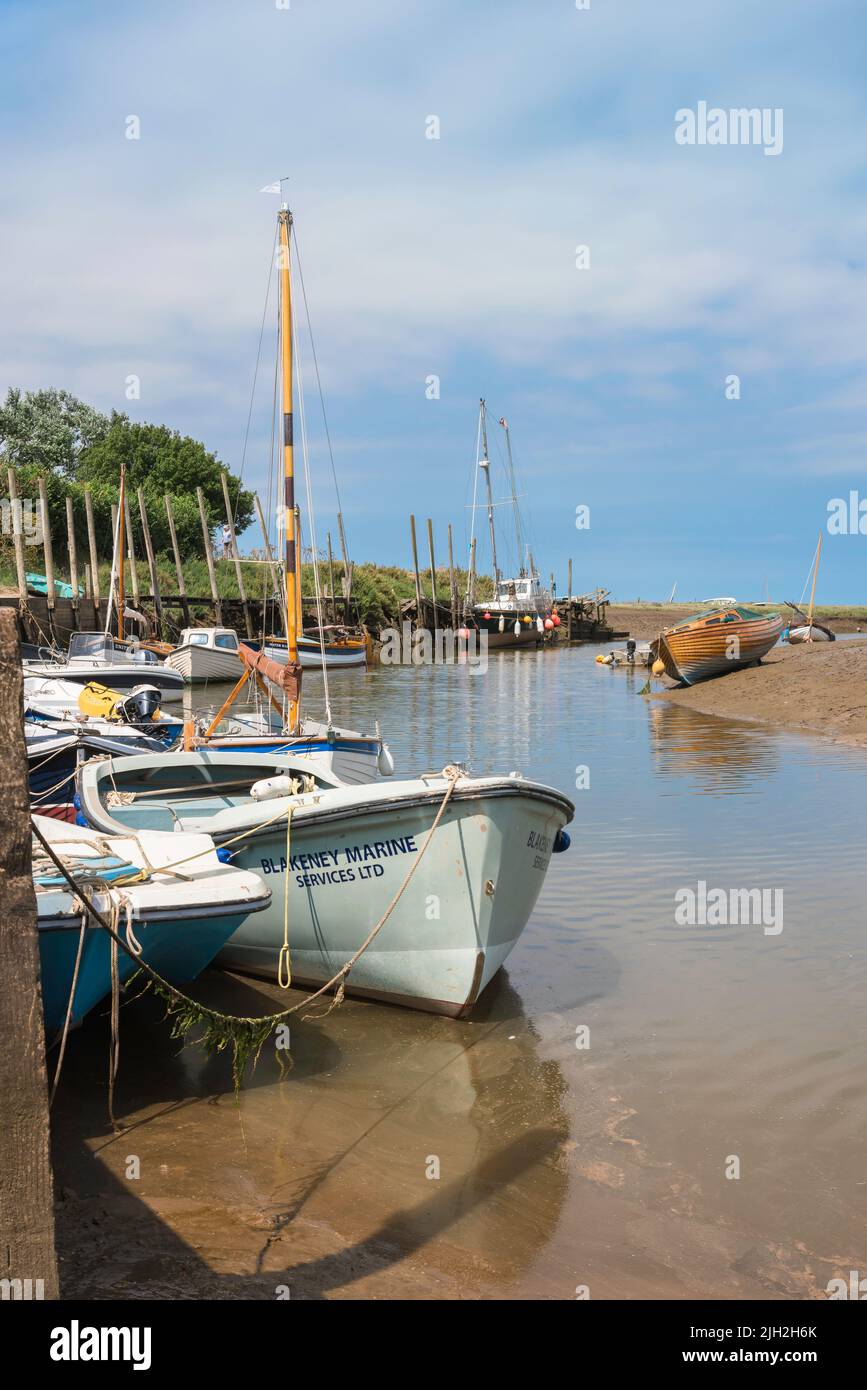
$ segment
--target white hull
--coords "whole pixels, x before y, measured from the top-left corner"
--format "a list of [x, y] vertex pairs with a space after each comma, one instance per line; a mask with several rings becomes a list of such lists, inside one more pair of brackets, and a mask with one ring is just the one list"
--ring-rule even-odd
[[188, 683], [218, 682], [236, 682], [245, 671], [237, 652], [222, 651], [202, 646], [191, 645], [176, 648], [166, 660], [166, 665], [179, 672]]
[[[286, 870], [286, 820], [273, 821], [289, 798], [244, 802], [224, 811], [225, 797], [211, 795], [213, 812], [202, 797], [186, 810], [176, 799], [171, 808], [181, 828], [209, 832], [217, 843], [233, 840], [233, 862], [261, 874], [272, 891], [271, 907], [237, 931], [218, 959], [227, 966], [275, 979], [283, 932], [287, 892], [292, 976], [296, 983], [318, 985], [328, 980], [356, 951], [385, 912], [413, 864], [419, 865], [385, 926], [354, 967], [347, 983], [347, 992], [457, 1016], [467, 1012], [510, 954], [533, 911], [559, 831], [571, 818], [573, 807], [559, 792], [516, 778], [461, 778], [423, 859], [418, 858], [448, 786], [441, 776], [359, 789], [322, 787], [292, 798], [291, 862]], [[157, 814], [152, 798], [106, 806], [115, 787], [124, 792], [153, 784], [154, 758], [132, 758], [83, 769], [81, 803], [93, 823], [116, 830], [125, 817]], [[182, 755], [166, 754], [162, 773], [176, 785], [183, 774]]]
[[184, 682], [180, 673], [166, 668], [162, 663], [137, 663], [131, 660], [117, 663], [105, 662], [23, 662], [26, 690], [30, 681], [56, 682], [74, 684], [80, 688], [89, 683], [96, 682], [125, 695], [142, 684], [154, 685], [160, 692], [162, 702], [183, 700]]
[[789, 630], [788, 638], [789, 644], [798, 644], [810, 641], [817, 642], [827, 642], [832, 640], [827, 631], [820, 627], [803, 625]]
[[[363, 666], [366, 661], [366, 651], [364, 646], [352, 647], [347, 648], [326, 643], [325, 652], [327, 669], [336, 669]], [[300, 638], [298, 644], [298, 654], [302, 669], [322, 669], [322, 653], [319, 643], [309, 638]], [[266, 644], [263, 649], [269, 658], [281, 664], [287, 664], [287, 649], [285, 644]]]

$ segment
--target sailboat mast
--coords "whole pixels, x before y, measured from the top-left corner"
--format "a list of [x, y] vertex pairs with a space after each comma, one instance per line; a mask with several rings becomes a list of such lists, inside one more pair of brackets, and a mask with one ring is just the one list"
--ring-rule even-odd
[[816, 584], [822, 544], [822, 531], [820, 530], [818, 539], [818, 543], [814, 567], [809, 609], [806, 642], [812, 642], [812, 627]]
[[486, 404], [483, 397], [480, 401], [480, 419], [481, 423], [483, 456], [479, 465], [484, 471], [486, 483], [488, 504], [488, 516], [490, 533], [495, 594], [499, 581], [499, 571], [497, 561], [494, 516], [491, 480], [490, 475], [486, 421]]
[[[285, 569], [287, 636], [287, 661], [291, 666], [298, 661], [298, 606], [299, 592], [295, 493], [294, 486], [293, 419], [293, 351], [290, 262], [291, 213], [285, 203], [278, 214], [280, 281], [280, 317], [284, 479], [283, 505], [285, 541], [284, 564]], [[289, 726], [294, 729], [298, 720], [299, 706], [296, 700], [289, 705]]]
[[509, 425], [505, 418], [501, 418], [500, 423], [504, 430], [506, 442], [508, 467], [516, 535], [517, 556], [520, 576], [524, 575], [523, 551], [521, 529], [520, 514], [517, 497]]
[[118, 631], [118, 638], [123, 641], [124, 635], [124, 609], [125, 605], [124, 590], [125, 500], [125, 463], [122, 462], [119, 501], [118, 532], [119, 571], [118, 576], [118, 609], [117, 613]]

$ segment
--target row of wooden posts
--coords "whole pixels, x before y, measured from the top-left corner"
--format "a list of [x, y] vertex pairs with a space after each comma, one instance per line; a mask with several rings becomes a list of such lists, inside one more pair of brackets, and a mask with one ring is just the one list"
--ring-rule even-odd
[[[98, 621], [101, 601], [96, 535], [91, 490], [85, 484], [84, 495], [89, 559], [84, 566], [84, 596], [92, 603]], [[152, 592], [146, 596], [152, 605], [158, 634], [163, 635], [163, 604], [144, 493], [140, 487], [137, 491], [138, 512]], [[45, 478], [39, 477], [40, 520], [43, 535], [47, 606], [50, 617], [57, 603], [57, 585]], [[182, 607], [185, 627], [191, 626], [190, 606], [208, 603], [207, 599], [187, 595], [170, 494], [164, 494], [164, 502], [178, 584], [177, 596], [165, 601]], [[248, 637], [255, 636], [255, 624], [245, 587], [230, 498], [227, 473], [223, 469], [221, 479], [236, 579]], [[208, 522], [203, 491], [197, 486], [196, 493], [209, 578], [210, 596], [218, 626], [223, 624], [223, 601], [218, 589], [212, 544], [212, 529]], [[72, 497], [66, 496], [67, 543], [73, 611], [77, 613], [79, 602], [79, 566]], [[142, 597], [139, 587], [129, 494], [125, 498], [124, 526], [133, 606], [137, 608]], [[263, 539], [267, 565], [273, 594], [281, 594], [280, 578], [258, 494], [254, 494], [254, 503]], [[28, 592], [23, 534], [20, 521], [12, 526], [19, 601], [25, 601]], [[351, 600], [352, 566], [348, 559], [342, 515], [337, 515], [345, 578], [342, 600], [344, 618]], [[338, 621], [331, 532], [326, 536], [333, 621]], [[14, 518], [20, 506], [15, 472], [10, 467], [7, 480]], [[118, 504], [112, 504], [112, 533], [117, 534]]]

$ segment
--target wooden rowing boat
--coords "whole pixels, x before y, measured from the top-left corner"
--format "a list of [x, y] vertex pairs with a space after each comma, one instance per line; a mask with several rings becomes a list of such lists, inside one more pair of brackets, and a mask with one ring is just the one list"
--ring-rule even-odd
[[654, 658], [662, 664], [667, 675], [674, 679], [690, 684], [760, 661], [776, 643], [784, 626], [782, 617], [776, 613], [765, 614], [738, 604], [727, 607], [706, 611], [664, 630], [650, 645]]

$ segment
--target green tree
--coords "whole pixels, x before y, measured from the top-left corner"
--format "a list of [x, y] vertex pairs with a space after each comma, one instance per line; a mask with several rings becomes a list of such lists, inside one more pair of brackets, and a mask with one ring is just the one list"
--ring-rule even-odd
[[0, 411], [0, 450], [8, 466], [27, 468], [64, 477], [74, 477], [80, 455], [106, 436], [114, 417], [110, 418], [63, 390], [51, 389], [23, 393], [20, 388], [10, 388]]

